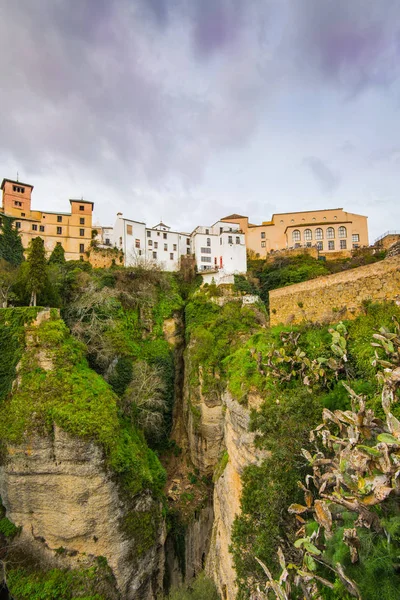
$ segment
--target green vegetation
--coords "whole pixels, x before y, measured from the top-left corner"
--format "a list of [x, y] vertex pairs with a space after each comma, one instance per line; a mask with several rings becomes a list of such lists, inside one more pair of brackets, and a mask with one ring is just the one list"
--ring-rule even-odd
[[172, 590], [166, 598], [169, 600], [219, 600], [219, 596], [213, 582], [202, 573], [201, 572], [191, 584]]
[[227, 451], [225, 451], [222, 455], [214, 471], [213, 478], [214, 483], [217, 482], [220, 477], [224, 471], [229, 461], [229, 455]]
[[13, 226], [14, 218], [9, 217], [2, 215], [1, 219], [0, 246], [0, 258], [6, 261], [14, 267], [20, 265], [24, 259], [23, 252], [23, 248], [20, 236], [17, 229]]
[[17, 527], [5, 516], [6, 512], [4, 506], [3, 506], [0, 497], [0, 537], [2, 534], [5, 538], [12, 539], [20, 532], [20, 528]]
[[46, 571], [30, 571], [20, 568], [11, 569], [7, 571], [7, 585], [11, 595], [19, 600], [108, 600], [117, 598], [111, 587], [112, 576], [110, 575], [108, 567], [104, 567], [99, 563], [92, 567], [78, 570], [68, 570], [54, 569]]
[[227, 377], [224, 361], [229, 355], [242, 345], [250, 335], [265, 324], [265, 314], [262, 308], [243, 306], [241, 302], [234, 298], [228, 299], [221, 307], [209, 300], [207, 290], [196, 294], [187, 304], [185, 313], [186, 329], [186, 337], [188, 345], [188, 356], [190, 367], [190, 383], [194, 388], [201, 380], [201, 389], [204, 394], [208, 394], [209, 398], [218, 397], [226, 387]]
[[53, 264], [64, 265], [66, 261], [65, 258], [65, 252], [61, 244], [60, 242], [60, 244], [56, 244], [49, 258], [48, 263], [49, 264]]
[[373, 263], [383, 259], [386, 255], [386, 251], [375, 251], [369, 248], [361, 248], [353, 252], [351, 257], [325, 261], [318, 260], [307, 254], [299, 254], [294, 256], [277, 254], [266, 261], [252, 258], [248, 262], [248, 277], [244, 282], [242, 278], [235, 279], [235, 285], [248, 293], [258, 293], [268, 308], [269, 305], [269, 291], [289, 285], [309, 280], [324, 275], [340, 272]]
[[[147, 446], [142, 434], [120, 416], [117, 398], [103, 378], [90, 371], [85, 358], [83, 346], [72, 338], [62, 320], [54, 316], [51, 320], [43, 322], [40, 326], [29, 331], [32, 338], [21, 359], [19, 372], [20, 382], [14, 393], [0, 404], [2, 416], [0, 424], [0, 438], [5, 442], [18, 443], [31, 431], [51, 431], [54, 422], [71, 434], [99, 443], [104, 449], [109, 466], [118, 475], [126, 490], [132, 495], [149, 488], [159, 495], [165, 480], [165, 474], [156, 456]], [[45, 370], [40, 360], [50, 361], [52, 370]]]
[[[263, 562], [274, 575], [278, 571], [277, 548], [281, 545], [285, 555], [298, 527], [286, 511], [289, 504], [301, 501], [302, 493], [296, 482], [307, 474], [308, 466], [301, 454], [301, 448], [307, 448], [309, 433], [320, 421], [323, 408], [351, 410], [351, 402], [342, 382], [349, 382], [356, 393], [364, 395], [367, 407], [375, 410], [380, 417], [385, 417], [380, 402], [381, 383], [376, 379], [376, 367], [372, 363], [376, 350], [381, 358], [385, 352], [371, 346], [373, 336], [381, 326], [393, 327], [393, 317], [400, 318], [400, 309], [394, 304], [372, 305], [365, 306], [365, 313], [339, 330], [326, 327], [305, 326], [286, 328], [278, 327], [252, 336], [245, 345], [225, 360], [230, 389], [235, 398], [246, 403], [249, 392], [259, 394], [266, 399], [258, 412], [252, 411], [251, 427], [256, 433], [256, 446], [269, 453], [261, 465], [247, 467], [243, 476], [242, 514], [233, 524], [232, 549], [239, 585], [239, 598], [247, 598], [256, 581], [265, 581], [266, 577], [255, 556]], [[375, 552], [380, 552], [380, 543], [373, 550], [366, 532], [362, 534], [372, 554], [366, 560], [365, 567], [373, 570], [371, 577], [378, 577], [377, 571], [372, 568]], [[400, 417], [400, 407], [394, 403], [392, 410], [395, 416]], [[362, 600], [376, 599], [372, 592]], [[364, 576], [359, 569], [357, 581]], [[390, 528], [395, 528], [395, 522], [390, 521]], [[377, 595], [380, 588], [375, 586]], [[331, 600], [334, 596], [325, 595]]]
[[27, 284], [27, 288], [31, 293], [30, 305], [36, 306], [37, 297], [38, 293], [45, 289], [47, 282], [46, 257], [45, 254], [44, 241], [40, 236], [32, 239], [29, 245], [27, 253], [27, 271], [26, 276]]

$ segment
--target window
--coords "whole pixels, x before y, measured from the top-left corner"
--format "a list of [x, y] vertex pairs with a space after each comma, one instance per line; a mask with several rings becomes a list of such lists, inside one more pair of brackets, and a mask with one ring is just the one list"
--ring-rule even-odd
[[138, 253], [139, 256], [143, 255], [142, 254], [142, 250], [139, 250]]
[[80, 205], [79, 208], [80, 211], [84, 211], [84, 205]]
[[190, 248], [187, 248], [187, 253], [186, 251], [187, 255], [190, 255]]
[[20, 201], [14, 201], [14, 205], [18, 207], [22, 207], [22, 202]]
[[176, 251], [177, 251], [177, 244], [173, 244], [173, 250]]
[[164, 251], [168, 251], [168, 244], [164, 243]]
[[340, 226], [338, 229], [338, 237], [341, 238], [346, 238], [347, 236], [347, 230], [345, 226]]
[[190, 239], [188, 237], [186, 240], [186, 243], [189, 247], [190, 243]]
[[152, 253], [153, 259], [157, 259], [157, 252], [154, 252]]
[[208, 237], [206, 243], [209, 248], [211, 245], [211, 239], [209, 238]]
[[80, 244], [79, 247], [80, 247], [79, 252], [82, 253], [84, 252], [84, 244]]
[[157, 235], [158, 236], [160, 236], [160, 232], [158, 230]]
[[312, 239], [312, 233], [311, 229], [306, 229], [304, 232], [304, 240], [307, 241], [311, 241]]
[[360, 241], [359, 238], [359, 234], [352, 234], [352, 242], [355, 243], [359, 242]]
[[80, 235], [82, 238], [85, 234], [85, 230], [84, 229], [80, 229]]
[[266, 242], [264, 241], [261, 242], [261, 247], [264, 248], [266, 247]]
[[150, 238], [151, 236], [151, 231], [147, 230], [146, 234], [147, 232], [147, 237]]
[[59, 215], [57, 217], [57, 222], [62, 222], [62, 217], [63, 216]]
[[80, 261], [84, 261], [84, 256], [82, 255], [80, 255]]
[[223, 241], [222, 237], [220, 237], [220, 245], [222, 245]]
[[312, 247], [312, 243], [310, 242], [306, 242], [305, 246], [309, 248]]
[[82, 217], [80, 219], [80, 224], [83, 225], [85, 224], [85, 219], [86, 218]]
[[228, 236], [228, 243], [231, 244], [233, 243], [233, 236], [229, 235], [231, 236]]
[[173, 260], [174, 258], [174, 254], [172, 253], [170, 253], [170, 260]]
[[136, 248], [140, 248], [140, 239], [135, 239], [135, 246]]
[[201, 262], [211, 263], [212, 262], [212, 258], [207, 256], [201, 256]]
[[340, 249], [347, 249], [347, 241], [342, 239], [341, 241], [340, 239]]
[[315, 239], [318, 240], [322, 240], [323, 238], [323, 229], [321, 228], [317, 228], [315, 231]]
[[42, 225], [39, 226], [39, 231], [42, 232], [44, 232], [45, 231], [45, 227]]
[[322, 241], [318, 241], [316, 245], [317, 246], [317, 250], [322, 251], [323, 249], [323, 243]]
[[148, 240], [148, 246], [152, 246], [153, 245], [153, 241], [151, 240], [152, 239]]
[[133, 234], [132, 225], [127, 225], [127, 233], [128, 235], [132, 235]]
[[265, 239], [266, 235], [266, 233], [265, 232], [261, 232], [261, 239]]
[[292, 233], [292, 241], [295, 242], [300, 242], [301, 238], [301, 235], [299, 230], [294, 230]]
[[108, 238], [106, 238], [105, 241], [105, 245], [112, 245], [110, 243], [110, 239]]
[[21, 228], [21, 222], [16, 221], [18, 222], [16, 222], [16, 227], [17, 229]]
[[157, 249], [158, 249], [158, 243], [156, 240], [154, 243], [154, 248]]
[[37, 225], [36, 224], [32, 224], [32, 231], [37, 231]]
[[167, 239], [167, 233], [164, 232], [163, 235], [163, 239]]
[[15, 186], [14, 184], [13, 189], [14, 192], [23, 193], [25, 192], [25, 188], [19, 186]]
[[206, 229], [205, 231], [206, 235], [209, 235], [209, 229]]
[[220, 227], [220, 234], [224, 233], [223, 232], [223, 227]]
[[211, 248], [205, 247], [201, 247], [201, 253], [207, 254], [211, 254]]
[[328, 239], [334, 239], [335, 237], [335, 231], [333, 227], [328, 227], [326, 233], [327, 240]]
[[62, 227], [57, 227], [57, 234], [61, 235], [62, 233]]
[[240, 237], [238, 236], [236, 236], [236, 244], [240, 244]]
[[25, 213], [23, 212], [21, 212], [21, 216], [24, 217], [25, 217]]
[[329, 241], [328, 244], [328, 250], [334, 250], [335, 248], [335, 242], [333, 241]]

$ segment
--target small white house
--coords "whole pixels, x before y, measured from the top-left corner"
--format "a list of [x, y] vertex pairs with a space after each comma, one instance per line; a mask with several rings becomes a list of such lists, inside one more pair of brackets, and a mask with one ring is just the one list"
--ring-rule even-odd
[[146, 256], [148, 260], [153, 261], [160, 266], [161, 269], [167, 271], [178, 271], [180, 267], [180, 256], [191, 253], [190, 236], [188, 234], [172, 231], [170, 227], [161, 222], [152, 228], [146, 228]]
[[220, 221], [209, 227], [197, 227], [193, 232], [191, 236], [192, 240], [192, 248], [195, 255], [197, 268], [199, 272], [208, 271], [218, 271], [220, 275], [218, 279], [222, 276], [236, 274], [245, 273], [247, 269], [247, 265], [245, 237], [237, 223], [232, 223]]

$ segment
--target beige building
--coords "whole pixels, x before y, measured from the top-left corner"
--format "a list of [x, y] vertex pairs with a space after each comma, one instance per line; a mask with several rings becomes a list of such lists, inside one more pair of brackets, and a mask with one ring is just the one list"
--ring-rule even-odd
[[43, 237], [47, 253], [51, 252], [57, 244], [61, 244], [65, 251], [65, 260], [83, 260], [87, 258], [85, 254], [89, 247], [92, 235], [92, 223], [93, 203], [83, 200], [70, 199], [71, 213], [31, 210], [31, 198], [33, 186], [8, 179], [3, 179], [1, 186], [2, 194], [2, 205], [0, 209], [0, 214], [15, 218], [15, 226], [21, 234], [23, 246], [27, 248], [31, 239], [38, 236]]
[[290, 248], [311, 247], [315, 246], [322, 255], [327, 255], [339, 252], [345, 253], [355, 248], [368, 245], [368, 229], [366, 216], [346, 212], [341, 208], [309, 211], [273, 214], [271, 221], [266, 221], [259, 225], [249, 224], [248, 217], [235, 214], [228, 216], [221, 220], [238, 223], [246, 236], [246, 243], [247, 249], [252, 250], [262, 257], [273, 251]]

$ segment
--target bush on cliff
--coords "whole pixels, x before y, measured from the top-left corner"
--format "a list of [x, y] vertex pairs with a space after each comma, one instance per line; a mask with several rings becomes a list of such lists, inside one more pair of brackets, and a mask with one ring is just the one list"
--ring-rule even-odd
[[[344, 368], [340, 368], [334, 377], [329, 377], [307, 386], [303, 377], [309, 377], [305, 371], [301, 376], [300, 367], [288, 378], [287, 360], [291, 355], [282, 339], [289, 339], [281, 334], [286, 328], [278, 327], [254, 336], [226, 361], [231, 392], [240, 402], [246, 402], [249, 393], [256, 393], [266, 398], [260, 410], [251, 414], [251, 427], [257, 434], [257, 446], [272, 453], [259, 465], [246, 468], [243, 477], [242, 512], [233, 525], [232, 548], [239, 587], [239, 599], [247, 599], [257, 582], [265, 581], [265, 574], [255, 559], [255, 555], [265, 563], [273, 574], [277, 573], [278, 565], [276, 552], [279, 544], [291, 561], [291, 543], [294, 539], [294, 525], [287, 512], [288, 504], [303, 500], [297, 481], [303, 479], [307, 472], [307, 461], [300, 454], [300, 447], [307, 447], [308, 433], [320, 420], [323, 407], [328, 406], [331, 410], [351, 408], [349, 398], [344, 394], [342, 382], [348, 381], [354, 390], [365, 395], [367, 406], [375, 410], [378, 416], [384, 417], [380, 403], [380, 386], [376, 378], [376, 369], [372, 364], [375, 348], [371, 346], [372, 336], [382, 326], [393, 327], [392, 317], [400, 318], [400, 308], [393, 303], [366, 305], [365, 314], [346, 324], [345, 347], [346, 360]], [[310, 360], [332, 356], [332, 335], [326, 327], [304, 325], [290, 328], [298, 337], [298, 346]], [[273, 347], [281, 354], [282, 379], [267, 376]], [[372, 581], [373, 561], [383, 559], [378, 548], [367, 557], [365, 577]], [[400, 418], [400, 402], [392, 408], [395, 417]], [[370, 598], [379, 597], [379, 585], [371, 593]], [[326, 598], [333, 599], [327, 592]]]
[[[0, 407], [2, 417], [0, 421], [0, 440], [10, 444], [19, 444], [29, 435], [35, 432], [50, 433], [54, 422], [70, 434], [96, 442], [103, 447], [109, 467], [118, 475], [126, 490], [132, 495], [149, 488], [159, 495], [165, 481], [165, 473], [154, 453], [148, 448], [141, 432], [120, 416], [118, 405], [118, 399], [104, 379], [90, 369], [84, 356], [84, 347], [70, 336], [68, 328], [55, 314], [52, 319], [44, 322], [38, 327], [27, 328], [28, 345], [24, 353], [16, 352], [21, 361], [18, 373], [19, 381], [13, 394], [2, 400]], [[25, 309], [14, 309], [14, 315]]]

